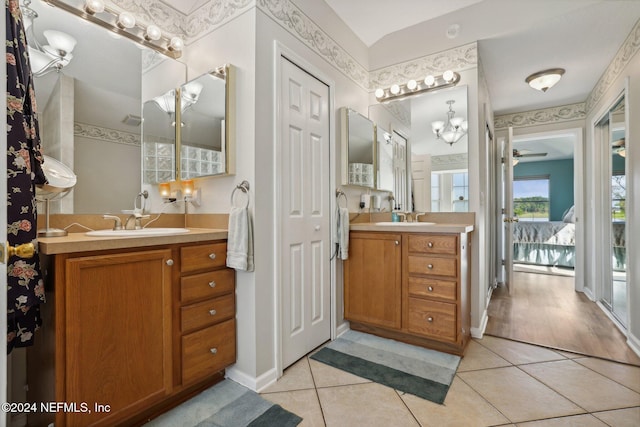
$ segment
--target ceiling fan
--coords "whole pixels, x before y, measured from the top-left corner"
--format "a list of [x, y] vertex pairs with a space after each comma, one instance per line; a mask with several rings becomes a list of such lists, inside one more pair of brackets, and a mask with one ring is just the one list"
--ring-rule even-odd
[[549, 153], [544, 152], [536, 153], [532, 153], [531, 150], [527, 150], [525, 149], [521, 150], [513, 149], [513, 157], [515, 158], [530, 157], [543, 157], [547, 155]]

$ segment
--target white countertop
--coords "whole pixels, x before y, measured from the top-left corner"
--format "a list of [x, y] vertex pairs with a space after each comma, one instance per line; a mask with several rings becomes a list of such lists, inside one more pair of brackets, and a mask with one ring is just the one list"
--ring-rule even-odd
[[39, 252], [43, 254], [56, 254], [102, 250], [123, 249], [181, 243], [199, 242], [204, 241], [227, 239], [227, 230], [217, 229], [189, 228], [189, 233], [171, 235], [157, 236], [131, 237], [103, 237], [87, 236], [85, 232], [77, 233], [70, 233], [66, 236], [60, 237], [38, 237]]
[[437, 223], [401, 223], [382, 225], [375, 223], [352, 223], [350, 226], [350, 230], [355, 231], [373, 231], [386, 232], [409, 233], [422, 233], [426, 232], [445, 233], [467, 233], [473, 231], [475, 225], [471, 224], [459, 224]]

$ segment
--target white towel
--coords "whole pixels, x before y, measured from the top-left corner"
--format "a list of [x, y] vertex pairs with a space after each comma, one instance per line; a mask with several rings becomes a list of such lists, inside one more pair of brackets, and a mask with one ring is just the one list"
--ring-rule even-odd
[[338, 244], [338, 258], [342, 260], [348, 259], [349, 235], [349, 212], [347, 208], [339, 207], [337, 214], [337, 220], [336, 241]]
[[232, 207], [229, 217], [226, 266], [237, 270], [250, 271], [254, 271], [253, 246], [253, 234], [251, 217], [248, 208], [244, 207]]

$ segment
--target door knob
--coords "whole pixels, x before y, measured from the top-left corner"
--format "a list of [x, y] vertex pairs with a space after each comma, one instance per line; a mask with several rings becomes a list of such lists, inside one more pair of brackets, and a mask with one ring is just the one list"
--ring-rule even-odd
[[15, 246], [11, 246], [7, 241], [7, 257], [17, 256], [21, 258], [32, 258], [35, 253], [35, 245], [31, 242], [22, 244]]
[[319, 231], [321, 227], [319, 226], [321, 225], [317, 225], [314, 227], [315, 231]]

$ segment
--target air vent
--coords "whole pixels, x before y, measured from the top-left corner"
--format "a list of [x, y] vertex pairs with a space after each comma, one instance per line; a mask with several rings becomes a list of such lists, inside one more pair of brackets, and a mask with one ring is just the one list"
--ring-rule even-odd
[[134, 115], [127, 115], [123, 120], [122, 122], [130, 126], [140, 126], [142, 119], [140, 116]]

